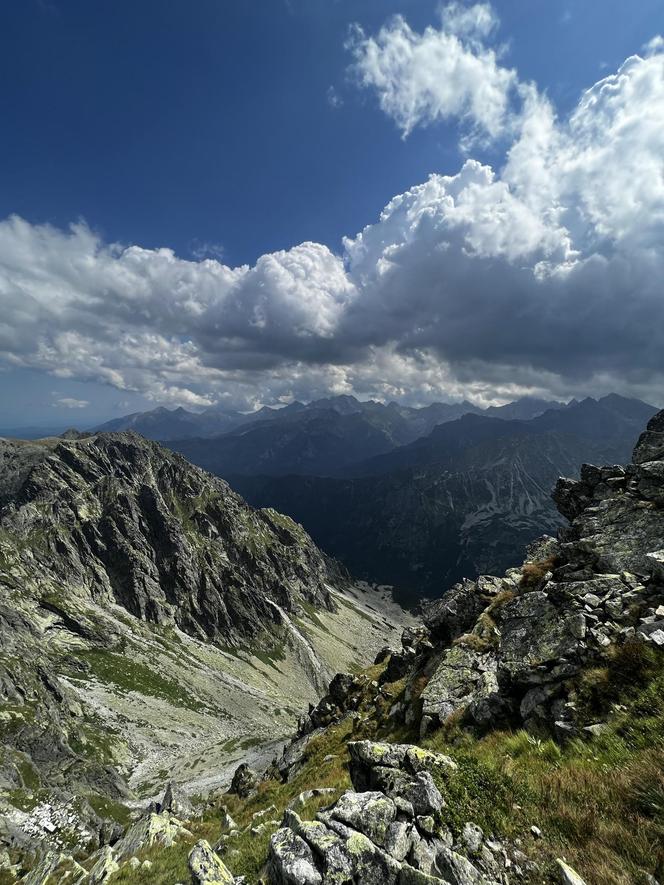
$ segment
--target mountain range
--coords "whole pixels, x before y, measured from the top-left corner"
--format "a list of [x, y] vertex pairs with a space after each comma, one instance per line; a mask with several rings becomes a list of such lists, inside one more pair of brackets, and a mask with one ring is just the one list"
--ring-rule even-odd
[[162, 406], [150, 411], [133, 413], [107, 422], [91, 429], [100, 432], [132, 430], [150, 439], [163, 441], [218, 437], [241, 427], [252, 429], [259, 423], [275, 419], [288, 428], [302, 419], [306, 424], [310, 417], [330, 414], [342, 418], [355, 415], [389, 435], [393, 434], [397, 444], [410, 441], [426, 434], [436, 425], [470, 412], [495, 417], [528, 419], [549, 409], [562, 407], [562, 403], [532, 398], [524, 398], [513, 403], [482, 409], [467, 401], [452, 404], [434, 403], [420, 408], [403, 406], [393, 402], [386, 404], [374, 401], [361, 401], [349, 394], [317, 399], [306, 405], [296, 401], [280, 408], [263, 407], [257, 411], [246, 413], [214, 407], [195, 413], [181, 407], [170, 410]]
[[[361, 403], [361, 410], [340, 412], [317, 406], [242, 427], [217, 438], [167, 442], [194, 462], [224, 477], [255, 506], [272, 506], [300, 521], [322, 548], [342, 561], [352, 572], [368, 580], [397, 585], [405, 600], [433, 594], [462, 576], [503, 569], [520, 559], [525, 545], [540, 533], [556, 531], [561, 519], [549, 498], [549, 489], [560, 475], [576, 475], [582, 463], [619, 463], [627, 458], [642, 426], [657, 409], [651, 405], [612, 394], [597, 400], [590, 398], [542, 410], [546, 403], [518, 403], [487, 414], [475, 411], [440, 422], [440, 410], [416, 410], [417, 430], [397, 409]], [[514, 413], [531, 417], [513, 419]]]

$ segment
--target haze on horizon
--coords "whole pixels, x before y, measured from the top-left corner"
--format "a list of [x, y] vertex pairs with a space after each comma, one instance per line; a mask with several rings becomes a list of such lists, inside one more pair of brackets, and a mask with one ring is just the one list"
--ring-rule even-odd
[[137, 11], [124, 0], [106, 8], [74, 0], [29, 0], [2, 10], [0, 101], [6, 127], [0, 147], [0, 393], [4, 425], [86, 425], [159, 405], [244, 410], [341, 394], [414, 405], [468, 399], [481, 406], [532, 396], [560, 400], [616, 392], [660, 404], [664, 367], [664, 12], [658, 2], [587, 2], [582, 10], [568, 2], [467, 3], [285, 0], [253, 14], [235, 3], [143, 3]]

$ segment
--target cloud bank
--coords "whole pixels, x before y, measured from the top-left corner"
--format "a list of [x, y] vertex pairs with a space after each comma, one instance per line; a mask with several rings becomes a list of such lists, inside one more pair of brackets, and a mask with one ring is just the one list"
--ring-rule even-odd
[[664, 45], [660, 37], [584, 93], [569, 118], [559, 119], [551, 102], [532, 84], [521, 82], [488, 41], [495, 39], [497, 20], [490, 6], [452, 4], [444, 10], [439, 25], [416, 34], [402, 17], [392, 20], [373, 37], [356, 31], [352, 41], [353, 69], [359, 85], [374, 92], [380, 105], [405, 135], [415, 127], [453, 118], [461, 121], [464, 138], [501, 138], [506, 144], [504, 165], [496, 170], [469, 158], [455, 175], [435, 175], [392, 199], [375, 222], [344, 241], [338, 253], [312, 241], [260, 257], [253, 266], [230, 267], [211, 257], [188, 262], [171, 251], [105, 243], [84, 224], [61, 230], [11, 217], [0, 223], [0, 359], [5, 365], [40, 369], [60, 378], [101, 381], [122, 390], [138, 391], [156, 402], [201, 407], [218, 403], [241, 407], [340, 392], [418, 402], [466, 396], [485, 403], [528, 393], [561, 395], [616, 390], [660, 401], [664, 369]]

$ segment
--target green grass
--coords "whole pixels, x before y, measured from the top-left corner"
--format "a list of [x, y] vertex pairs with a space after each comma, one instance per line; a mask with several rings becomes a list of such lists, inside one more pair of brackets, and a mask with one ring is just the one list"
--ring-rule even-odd
[[187, 860], [189, 852], [194, 843], [192, 840], [185, 840], [168, 849], [156, 845], [137, 854], [139, 861], [149, 860], [152, 865], [149, 869], [133, 869], [126, 863], [116, 874], [112, 875], [108, 881], [114, 885], [144, 885], [155, 885], [159, 883], [166, 885], [173, 885], [178, 882], [187, 883], [191, 881]]
[[[539, 857], [546, 865], [562, 853], [590, 885], [631, 885], [640, 881], [644, 870], [661, 878], [664, 868], [664, 656], [643, 648], [640, 653], [631, 648], [613, 653], [607, 664], [602, 698], [591, 692], [596, 710], [620, 699], [622, 706], [610, 719], [607, 731], [589, 740], [576, 739], [561, 747], [552, 740], [538, 740], [524, 732], [493, 732], [479, 739], [459, 731], [442, 729], [423, 742], [428, 748], [450, 754], [460, 765], [459, 776], [438, 782], [450, 808], [444, 810], [454, 831], [468, 818], [501, 837], [522, 836], [527, 852]], [[535, 843], [527, 832], [534, 823], [542, 829], [545, 838]], [[589, 675], [585, 673], [578, 688], [581, 695], [587, 690]]]
[[96, 795], [88, 795], [86, 798], [94, 810], [100, 817], [116, 821], [126, 827], [130, 822], [130, 809], [122, 803], [109, 798]]
[[88, 662], [94, 676], [104, 683], [111, 683], [123, 691], [134, 691], [165, 700], [176, 706], [184, 707], [194, 710], [200, 710], [201, 704], [179, 684], [136, 660], [131, 659], [128, 654], [121, 654], [101, 649], [89, 649], [80, 651], [80, 656]]
[[27, 759], [17, 760], [16, 764], [25, 788], [31, 790], [35, 790], [41, 788], [41, 779], [37, 771], [30, 760], [26, 758]]

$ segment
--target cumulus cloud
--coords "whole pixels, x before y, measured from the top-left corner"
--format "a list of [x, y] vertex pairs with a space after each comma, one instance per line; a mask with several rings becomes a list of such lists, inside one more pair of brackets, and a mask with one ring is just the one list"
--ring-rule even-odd
[[[242, 407], [341, 393], [414, 402], [466, 397], [485, 404], [525, 394], [565, 396], [616, 390], [660, 401], [664, 370], [664, 54], [656, 41], [583, 93], [572, 113], [562, 120], [547, 97], [498, 63], [498, 55], [486, 46], [497, 30], [494, 13], [485, 3], [465, 8], [455, 3], [444, 10], [439, 28], [415, 34], [403, 19], [392, 20], [374, 39], [363, 34], [354, 47], [356, 63], [378, 73], [366, 82], [401, 129], [455, 114], [490, 133], [509, 130], [511, 140], [500, 170], [468, 158], [456, 175], [435, 175], [392, 199], [375, 222], [344, 240], [338, 253], [313, 241], [260, 257], [253, 266], [229, 267], [213, 257], [185, 261], [170, 250], [104, 243], [91, 229], [78, 223], [65, 231], [12, 217], [0, 223], [0, 364], [45, 370], [56, 377], [99, 381], [168, 405]], [[501, 100], [485, 113], [483, 95], [457, 80], [450, 101], [434, 85], [450, 76], [449, 46], [457, 53], [454, 72], [473, 70], [470, 57], [486, 72], [500, 70]], [[403, 66], [405, 97], [392, 95], [389, 63]]]
[[512, 93], [517, 83], [516, 72], [500, 64], [496, 51], [483, 43], [497, 27], [497, 19], [489, 4], [483, 3], [467, 7], [456, 2], [442, 9], [440, 27], [429, 26], [421, 34], [414, 31], [402, 16], [396, 16], [374, 36], [368, 36], [358, 27], [350, 43], [355, 58], [354, 71], [361, 85], [376, 92], [382, 110], [393, 118], [405, 136], [416, 126], [450, 118], [460, 118], [469, 123], [473, 129], [493, 138], [501, 133], [506, 123]]
[[82, 409], [86, 408], [90, 405], [90, 401], [69, 397], [56, 397], [51, 405], [71, 409]]

